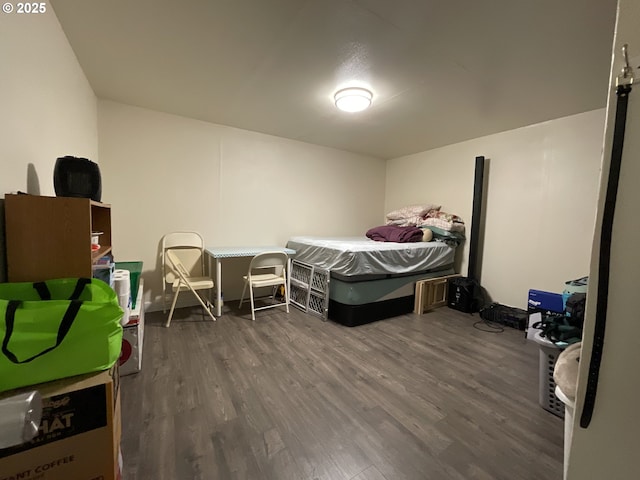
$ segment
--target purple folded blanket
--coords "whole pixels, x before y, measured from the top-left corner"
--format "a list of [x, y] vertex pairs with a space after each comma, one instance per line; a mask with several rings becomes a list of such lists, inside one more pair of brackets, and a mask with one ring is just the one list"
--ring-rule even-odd
[[383, 226], [373, 227], [366, 232], [366, 236], [374, 241], [403, 243], [416, 242], [421, 242], [423, 238], [423, 231], [420, 227], [410, 226], [384, 225]]

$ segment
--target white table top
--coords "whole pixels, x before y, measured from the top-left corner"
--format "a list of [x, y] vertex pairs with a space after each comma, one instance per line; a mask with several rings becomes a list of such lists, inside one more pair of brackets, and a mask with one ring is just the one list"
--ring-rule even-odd
[[275, 246], [246, 246], [242, 247], [206, 247], [205, 250], [208, 254], [214, 258], [225, 258], [244, 257], [258, 255], [256, 254], [272, 251], [284, 252], [290, 255], [294, 255], [296, 251], [288, 248]]

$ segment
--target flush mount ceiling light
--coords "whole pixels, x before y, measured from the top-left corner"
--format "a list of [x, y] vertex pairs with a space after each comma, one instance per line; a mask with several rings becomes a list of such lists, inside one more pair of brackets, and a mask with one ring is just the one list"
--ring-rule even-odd
[[351, 87], [342, 89], [335, 93], [334, 98], [336, 107], [341, 110], [347, 112], [358, 112], [364, 110], [370, 106], [373, 96], [372, 92], [364, 88], [356, 87]]

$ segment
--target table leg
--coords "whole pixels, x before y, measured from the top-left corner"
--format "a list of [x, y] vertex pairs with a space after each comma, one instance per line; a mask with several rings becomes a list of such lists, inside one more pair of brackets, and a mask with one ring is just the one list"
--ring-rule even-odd
[[221, 272], [221, 259], [216, 257], [216, 307], [215, 305], [216, 311], [216, 316], [221, 316], [222, 312], [221, 299], [221, 277], [222, 279]]
[[287, 259], [287, 276], [286, 295], [285, 300], [286, 298], [287, 304], [290, 300], [290, 287], [291, 269], [291, 265], [292, 265], [290, 256]]
[[[211, 255], [207, 254], [207, 263], [208, 261], [206, 275], [211, 279], [212, 269]], [[210, 289], [208, 299], [210, 304], [212, 304], [212, 293]]]

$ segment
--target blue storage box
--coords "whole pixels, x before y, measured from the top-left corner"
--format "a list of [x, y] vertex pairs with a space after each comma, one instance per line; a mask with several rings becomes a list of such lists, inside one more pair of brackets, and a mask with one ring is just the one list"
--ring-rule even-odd
[[562, 294], [530, 289], [528, 297], [528, 312], [531, 313], [540, 312], [544, 314], [550, 314], [555, 313], [560, 314], [564, 313], [564, 306]]

